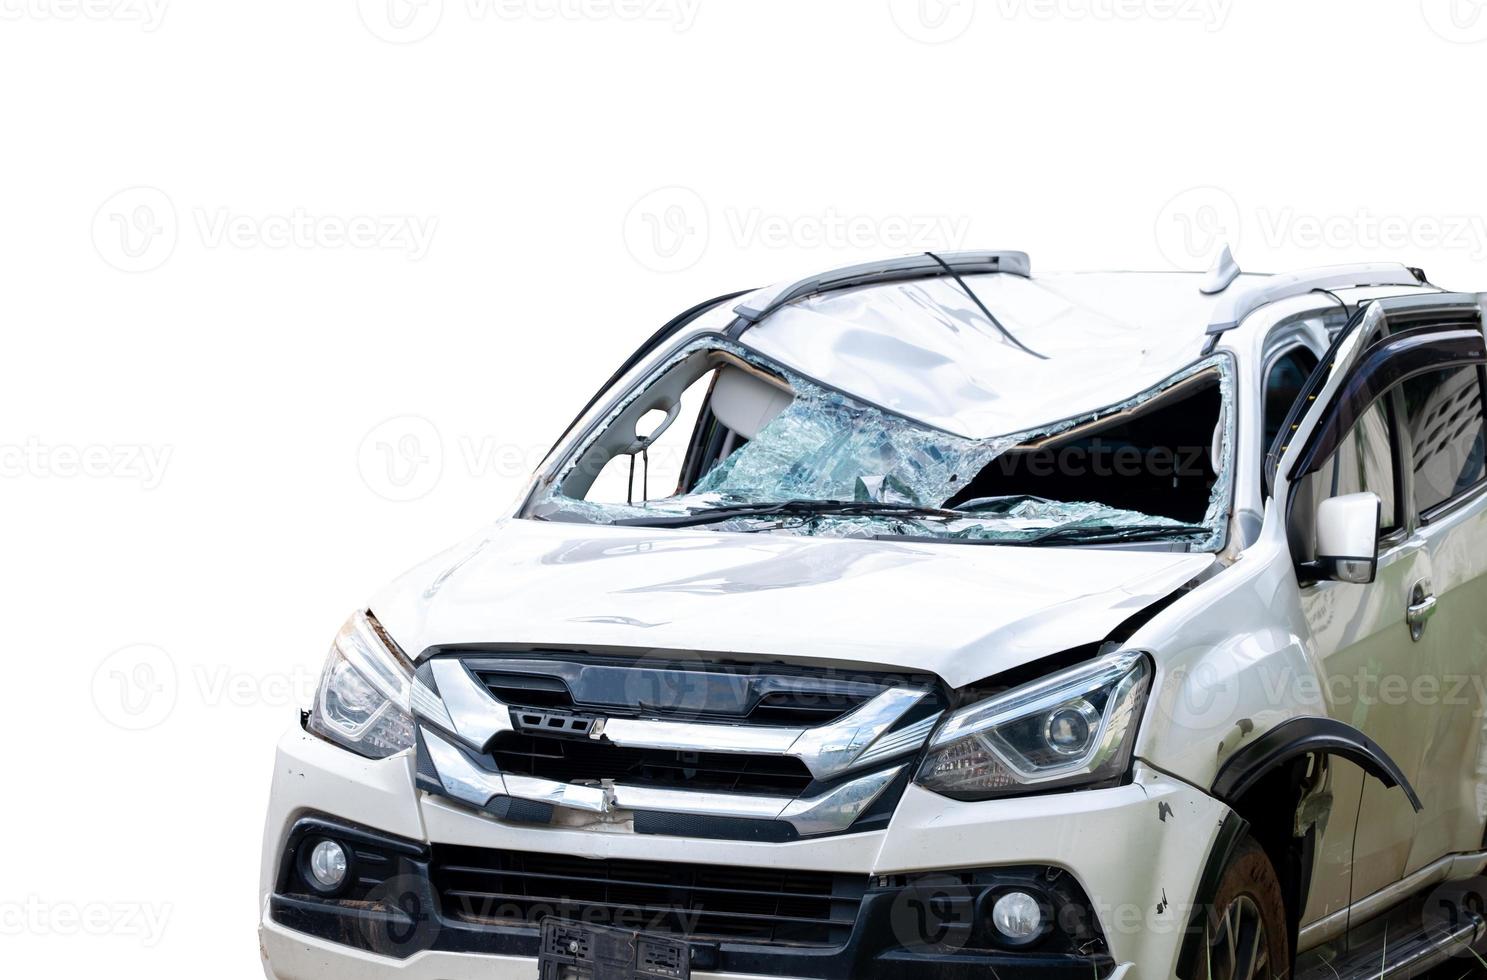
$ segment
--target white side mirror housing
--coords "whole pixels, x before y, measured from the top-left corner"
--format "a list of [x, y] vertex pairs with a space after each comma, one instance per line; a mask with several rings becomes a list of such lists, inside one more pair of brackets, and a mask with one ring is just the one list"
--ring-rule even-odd
[[1378, 537], [1382, 513], [1382, 500], [1377, 494], [1367, 492], [1334, 497], [1323, 501], [1317, 512], [1317, 560], [1312, 570], [1319, 579], [1361, 584], [1372, 583], [1376, 577], [1378, 557]]

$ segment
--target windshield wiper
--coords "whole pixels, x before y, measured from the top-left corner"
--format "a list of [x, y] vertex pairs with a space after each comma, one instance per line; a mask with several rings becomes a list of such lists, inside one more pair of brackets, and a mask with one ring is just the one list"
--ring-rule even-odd
[[1164, 525], [1134, 526], [1108, 525], [1065, 525], [1047, 530], [1028, 538], [1003, 542], [1008, 544], [1025, 545], [1060, 544], [1092, 544], [1171, 540], [1210, 534], [1212, 529], [1199, 525]]
[[916, 505], [866, 501], [794, 500], [776, 503], [728, 505], [701, 509], [685, 515], [627, 518], [611, 522], [617, 526], [672, 528], [697, 526], [737, 519], [812, 517], [894, 517], [953, 520], [966, 518], [966, 514], [957, 511]]

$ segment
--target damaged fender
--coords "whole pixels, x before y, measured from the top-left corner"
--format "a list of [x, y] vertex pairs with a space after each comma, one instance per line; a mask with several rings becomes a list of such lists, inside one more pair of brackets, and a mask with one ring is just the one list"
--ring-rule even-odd
[[1230, 756], [1219, 771], [1211, 790], [1214, 796], [1228, 804], [1238, 800], [1264, 776], [1283, 764], [1305, 755], [1322, 754], [1339, 756], [1354, 763], [1389, 788], [1401, 788], [1417, 813], [1424, 809], [1418, 795], [1398, 766], [1374, 741], [1353, 727], [1333, 719], [1318, 717], [1296, 717], [1281, 723]]

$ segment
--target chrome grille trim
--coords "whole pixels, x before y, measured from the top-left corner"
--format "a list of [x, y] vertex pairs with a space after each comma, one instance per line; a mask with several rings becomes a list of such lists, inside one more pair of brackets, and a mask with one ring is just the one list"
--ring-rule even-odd
[[423, 743], [438, 774], [439, 780], [445, 791], [453, 798], [484, 808], [493, 798], [506, 792], [506, 785], [501, 775], [487, 772], [473, 765], [461, 751], [427, 728], [421, 728]]
[[916, 751], [923, 746], [942, 717], [944, 713], [937, 713], [898, 731], [884, 735], [871, 745], [856, 758], [854, 766], [860, 767], [883, 761], [911, 751]]
[[597, 727], [590, 738], [605, 739], [619, 746], [684, 751], [788, 755], [806, 730], [797, 728], [768, 728], [739, 725], [705, 724], [614, 718]]
[[455, 731], [455, 726], [443, 701], [419, 679], [415, 677], [410, 690], [410, 706], [415, 715], [432, 721], [447, 731]]
[[[436, 659], [430, 664], [433, 676], [454, 732], [474, 748], [481, 749], [497, 734], [513, 730], [509, 708], [494, 699], [460, 661], [452, 659]], [[428, 718], [438, 724], [439, 718]]]
[[[929, 693], [922, 689], [891, 687], [845, 716], [815, 728], [791, 728], [619, 718], [604, 719], [597, 723], [589, 737], [626, 747], [682, 751], [780, 755], [799, 759], [816, 779], [831, 779], [860, 766], [870, 747], [872, 761], [917, 748], [929, 734], [926, 728], [918, 743], [901, 739], [902, 732], [879, 748], [875, 743]], [[435, 659], [430, 665], [446, 711], [441, 716], [415, 697], [415, 714], [459, 735], [470, 747], [483, 750], [494, 735], [514, 730], [510, 706], [499, 701], [456, 659]]]
[[826, 779], [849, 771], [859, 765], [859, 757], [875, 742], [927, 695], [928, 691], [906, 688], [890, 688], [843, 718], [823, 726], [805, 730], [786, 754], [801, 759], [816, 779]]
[[498, 795], [594, 813], [645, 810], [689, 815], [784, 821], [791, 824], [801, 836], [836, 833], [846, 830], [877, 800], [904, 768], [900, 766], [860, 777], [812, 798], [799, 799], [614, 785], [585, 786], [514, 775], [488, 772], [474, 765], [461, 751], [424, 726], [420, 731], [445, 791], [454, 798], [485, 808]]
[[[503, 704], [459, 657], [435, 657], [415, 679], [411, 699], [432, 777], [426, 788], [486, 810], [498, 796], [600, 815], [640, 812], [784, 822], [802, 837], [845, 832], [877, 802], [906, 768], [904, 757], [921, 749], [944, 715], [937, 713], [895, 730], [905, 717], [932, 696], [929, 689], [905, 686], [887, 687], [846, 714], [813, 728], [605, 716], [604, 710], [561, 712], [572, 723], [551, 733], [523, 721], [525, 709]], [[610, 778], [567, 782], [500, 770], [487, 755], [499, 751], [498, 735], [545, 736], [624, 750], [769, 757], [796, 760], [813, 782], [796, 797], [796, 786], [753, 787], [753, 791], [627, 784]], [[581, 771], [563, 777], [577, 779]]]

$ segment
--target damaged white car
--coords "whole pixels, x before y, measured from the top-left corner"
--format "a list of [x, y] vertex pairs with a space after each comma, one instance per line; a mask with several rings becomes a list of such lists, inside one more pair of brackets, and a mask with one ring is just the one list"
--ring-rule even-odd
[[1482, 297], [1438, 289], [1417, 269], [1379, 263], [1274, 277], [1243, 274], [1227, 255], [1210, 274], [1036, 274], [1022, 252], [912, 256], [708, 301], [669, 322], [624, 364], [558, 442], [511, 514], [404, 576], [351, 618], [335, 641], [314, 706], [280, 741], [262, 856], [260, 937], [270, 978], [971, 978], [1257, 978], [1411, 975], [1481, 940], [1487, 762], [1481, 678], [1487, 669], [1487, 484]]

